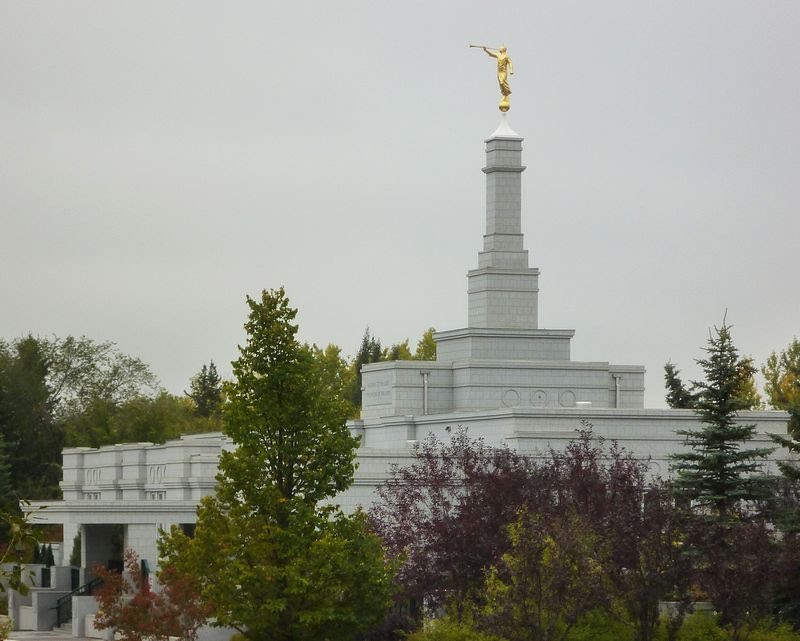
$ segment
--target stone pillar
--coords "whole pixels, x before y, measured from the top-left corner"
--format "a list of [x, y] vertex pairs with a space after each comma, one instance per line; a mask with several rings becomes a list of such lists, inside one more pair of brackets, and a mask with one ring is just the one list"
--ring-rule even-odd
[[523, 247], [523, 236], [521, 228], [521, 174], [526, 168], [521, 164], [522, 138], [507, 126], [504, 115], [500, 126], [486, 142], [486, 166], [482, 169], [486, 176], [486, 228], [483, 251], [479, 253], [478, 268], [468, 272], [469, 327], [492, 329], [538, 329], [538, 280], [539, 270], [528, 266], [528, 252]]
[[[70, 559], [73, 549], [76, 535], [78, 535], [82, 526], [71, 519], [65, 521], [63, 525], [63, 533], [62, 554], [61, 563], [58, 565], [66, 566], [70, 564]], [[79, 560], [79, 566], [83, 565]]]

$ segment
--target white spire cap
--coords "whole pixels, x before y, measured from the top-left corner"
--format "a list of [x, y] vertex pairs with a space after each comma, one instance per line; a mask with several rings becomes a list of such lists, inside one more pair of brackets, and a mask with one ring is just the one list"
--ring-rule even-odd
[[506, 113], [502, 113], [500, 124], [494, 132], [488, 139], [499, 138], [512, 138], [521, 139], [521, 136], [517, 133], [508, 125]]

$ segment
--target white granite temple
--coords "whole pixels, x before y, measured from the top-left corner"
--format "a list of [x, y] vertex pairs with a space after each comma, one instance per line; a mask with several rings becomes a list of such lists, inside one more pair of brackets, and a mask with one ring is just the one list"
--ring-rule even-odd
[[[486, 143], [486, 232], [476, 268], [468, 272], [468, 327], [436, 333], [437, 360], [380, 362], [363, 367], [363, 405], [361, 418], [350, 423], [350, 430], [361, 437], [355, 484], [338, 498], [345, 510], [372, 503], [375, 487], [386, 479], [391, 464], [410, 460], [414, 443], [432, 433], [444, 441], [459, 425], [491, 445], [507, 445], [530, 455], [564, 447], [586, 420], [593, 425], [595, 433], [614, 440], [641, 457], [651, 457], [654, 473], [668, 474], [669, 455], [684, 447], [675, 430], [699, 427], [691, 410], [644, 409], [644, 367], [572, 360], [569, 346], [575, 330], [538, 327], [538, 269], [530, 266], [522, 231], [521, 184], [523, 139], [508, 126], [505, 117]], [[123, 548], [133, 549], [154, 567], [159, 529], [175, 524], [191, 529], [198, 500], [213, 491], [219, 453], [232, 444], [220, 433], [184, 437], [161, 445], [140, 443], [63, 451], [63, 501], [50, 502], [35, 516], [39, 522], [64, 524], [61, 566], [66, 565], [74, 535], [81, 533], [81, 584], [88, 578], [88, 568], [112, 555], [112, 532], [121, 532]], [[53, 603], [73, 588], [57, 580], [53, 588], [36, 588], [29, 596], [12, 598], [11, 612], [22, 629], [50, 629], [54, 623]], [[757, 424], [758, 436], [753, 446], [771, 446], [768, 433], [786, 434], [787, 415], [780, 411], [741, 412], [740, 421]], [[92, 597], [73, 596], [72, 629], [75, 636], [91, 635]], [[774, 457], [787, 458], [787, 452], [777, 452]]]
[[468, 327], [436, 333], [437, 359], [421, 371], [418, 362], [396, 362], [367, 365], [363, 373], [363, 416], [365, 428], [374, 424], [368, 420], [383, 416], [443, 414], [447, 412], [493, 410], [500, 408], [562, 408], [585, 407], [634, 409], [643, 407], [644, 389], [644, 367], [571, 361], [570, 342], [575, 332], [571, 329], [543, 329], [538, 326], [539, 269], [529, 266], [528, 251], [524, 248], [521, 219], [522, 138], [508, 127], [504, 113], [502, 124], [486, 143], [486, 230], [477, 268], [468, 272]]

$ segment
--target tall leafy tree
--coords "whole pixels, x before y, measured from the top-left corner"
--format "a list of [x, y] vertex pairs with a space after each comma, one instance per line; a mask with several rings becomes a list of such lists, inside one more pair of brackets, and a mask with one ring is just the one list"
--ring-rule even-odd
[[457, 429], [448, 444], [430, 436], [415, 449], [415, 461], [410, 465], [393, 469], [391, 478], [378, 490], [379, 499], [370, 511], [373, 526], [383, 538], [389, 554], [402, 561], [398, 577], [404, 597], [421, 604], [424, 600], [436, 606], [450, 605], [456, 618], [460, 619], [467, 605], [480, 592], [486, 568], [498, 561], [509, 545], [503, 526], [513, 521], [519, 509], [530, 500], [529, 492], [549, 493], [543, 480], [535, 484], [536, 469], [530, 460], [507, 448], [491, 448], [479, 440], [471, 440], [464, 429]]
[[748, 640], [750, 631], [769, 613], [773, 595], [772, 589], [776, 582], [785, 578], [778, 562], [780, 556], [778, 547], [765, 520], [760, 518], [726, 520], [694, 519], [689, 539], [690, 546], [698, 552], [700, 558], [695, 566], [695, 575], [699, 585], [707, 594], [719, 614], [720, 623], [729, 629], [731, 641]]
[[758, 390], [754, 375], [758, 370], [755, 366], [752, 357], [746, 356], [739, 359], [737, 366], [737, 395], [744, 409], [751, 410], [763, 409], [764, 402]]
[[259, 299], [246, 299], [251, 312], [245, 325], [247, 340], [233, 366], [235, 380], [225, 385], [224, 427], [237, 448], [222, 454], [216, 494], [200, 502], [195, 538], [189, 539], [176, 528], [162, 544], [164, 564], [197, 577], [201, 596], [213, 605], [216, 624], [235, 627], [251, 640], [299, 641], [324, 638], [334, 641], [351, 638], [355, 632], [379, 620], [388, 605], [391, 579], [378, 538], [368, 533], [363, 513], [348, 518], [329, 501], [352, 483], [356, 442], [345, 426], [349, 408], [314, 356], [312, 348], [297, 341], [296, 313], [282, 289], [263, 292]]
[[405, 339], [404, 341], [392, 345], [391, 347], [384, 350], [382, 356], [381, 360], [387, 361], [402, 360], [413, 360], [413, 355], [409, 346], [409, 340]]
[[9, 344], [0, 341], [0, 432], [5, 440], [11, 466], [11, 482], [17, 496], [28, 498], [55, 498], [59, 496], [61, 452], [64, 445], [98, 445], [126, 440], [124, 436], [110, 426], [124, 404], [143, 399], [154, 399], [158, 391], [157, 380], [147, 366], [138, 359], [120, 353], [113, 343], [94, 341], [85, 337], [39, 338], [28, 335]]
[[601, 538], [582, 517], [574, 513], [567, 513], [546, 518], [523, 511], [516, 522], [509, 527], [510, 549], [497, 567], [492, 567], [487, 574], [486, 589], [487, 600], [480, 617], [481, 626], [511, 641], [565, 641], [580, 618], [594, 609], [606, 606], [611, 594], [604, 571], [606, 551]]
[[790, 414], [789, 433], [800, 439], [800, 340], [794, 338], [787, 348], [778, 355], [774, 352], [769, 356], [762, 370], [765, 380], [765, 390], [769, 404], [776, 409], [787, 410]]
[[[786, 435], [771, 434], [770, 436], [775, 443], [796, 455], [800, 455], [800, 341], [796, 337], [780, 355], [773, 352], [762, 369], [765, 379], [765, 389], [769, 403], [773, 408], [787, 411], [789, 415]], [[779, 461], [778, 466], [784, 477], [780, 487], [781, 511], [779, 520], [783, 529], [791, 533], [791, 538], [786, 540], [797, 542], [800, 537], [800, 464], [788, 461]], [[800, 603], [792, 603], [793, 620], [800, 622]], [[796, 565], [800, 568], [800, 555], [796, 556]], [[784, 600], [791, 601], [787, 596]], [[791, 594], [790, 588], [786, 593]]]
[[431, 327], [424, 332], [417, 344], [416, 350], [413, 357], [416, 360], [425, 360], [429, 361], [436, 360], [436, 344], [433, 338], [433, 334], [435, 333], [435, 328]]
[[[664, 485], [649, 479], [648, 462], [635, 459], [629, 452], [593, 437], [588, 424], [564, 451], [551, 451], [548, 457], [532, 460], [506, 448], [494, 448], [469, 438], [463, 429], [456, 430], [448, 444], [430, 437], [417, 446], [412, 464], [394, 469], [391, 478], [378, 490], [379, 500], [369, 512], [376, 530], [382, 535], [389, 553], [403, 560], [397, 577], [404, 597], [445, 608], [456, 621], [486, 603], [485, 577], [488, 568], [495, 567], [503, 578], [511, 567], [503, 560], [516, 541], [527, 546], [525, 553], [560, 553], [581, 541], [564, 538], [564, 528], [580, 527], [590, 542], [602, 545], [602, 566], [595, 568], [603, 578], [597, 583], [595, 574], [561, 577], [576, 582], [575, 591], [590, 593], [600, 584], [605, 595], [593, 604], [617, 602], [628, 612], [638, 641], [651, 641], [659, 620], [659, 601], [669, 594], [672, 600], [687, 600], [689, 569], [687, 556], [681, 552], [681, 516]], [[535, 580], [547, 558], [528, 564], [512, 562], [519, 575], [520, 584]], [[503, 618], [506, 608], [529, 605], [549, 609], [552, 601], [534, 603], [521, 593], [518, 599], [492, 609], [492, 616]], [[553, 538], [553, 548], [539, 549], [530, 539]], [[557, 627], [565, 613], [557, 609], [546, 614]], [[504, 578], [492, 588], [512, 589]], [[519, 520], [520, 511], [525, 511], [529, 518]], [[597, 585], [577, 584], [583, 579]], [[571, 616], [585, 612], [580, 606]], [[516, 528], [510, 538], [508, 527]]]
[[67, 418], [76, 416], [98, 401], [118, 406], [134, 398], [155, 396], [160, 390], [158, 379], [147, 365], [138, 358], [122, 353], [112, 341], [99, 342], [84, 336], [78, 337], [69, 336], [65, 338], [38, 339], [49, 363], [47, 378], [56, 417]]
[[203, 417], [197, 414], [196, 407], [191, 399], [172, 395], [163, 391], [154, 397], [140, 397], [131, 399], [119, 405], [98, 399], [91, 403], [84, 411], [67, 421], [66, 444], [71, 447], [81, 446], [94, 447], [124, 442], [147, 442], [162, 443], [167, 440], [177, 438], [182, 435], [220, 430], [219, 416]]
[[348, 410], [348, 417], [356, 418], [358, 411], [350, 399], [350, 390], [355, 378], [355, 373], [341, 353], [341, 348], [333, 344], [329, 344], [324, 349], [312, 345], [312, 353], [319, 367], [320, 372], [329, 387], [339, 397], [345, 400]]
[[762, 462], [772, 451], [768, 448], [753, 448], [746, 445], [755, 436], [755, 425], [737, 422], [738, 412], [748, 408], [748, 400], [741, 395], [741, 381], [740, 358], [732, 340], [730, 329], [724, 322], [709, 335], [707, 357], [697, 361], [705, 373], [705, 380], [693, 384], [699, 392], [695, 410], [703, 424], [702, 428], [695, 430], [681, 430], [677, 433], [683, 435], [689, 450], [672, 455], [673, 467], [676, 474], [674, 488], [678, 495], [695, 501], [700, 505], [711, 509], [720, 517], [725, 517], [743, 501], [759, 499], [764, 497], [763, 479], [758, 476]]
[[203, 364], [200, 371], [190, 380], [190, 392], [185, 392], [194, 402], [196, 406], [198, 414], [203, 417], [208, 418], [218, 411], [220, 407], [222, 396], [221, 377], [218, 375], [216, 367], [212, 359], [208, 366]]

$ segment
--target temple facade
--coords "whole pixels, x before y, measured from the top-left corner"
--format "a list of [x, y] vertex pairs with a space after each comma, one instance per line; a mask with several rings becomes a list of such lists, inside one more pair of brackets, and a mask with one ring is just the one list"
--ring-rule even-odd
[[[431, 434], [444, 441], [459, 427], [490, 445], [508, 446], [533, 457], [564, 446], [588, 423], [596, 435], [615, 440], [636, 455], [651, 460], [653, 474], [669, 475], [669, 456], [685, 446], [676, 432], [701, 426], [692, 410], [644, 409], [644, 366], [572, 361], [570, 345], [575, 330], [538, 327], [539, 269], [530, 266], [522, 230], [522, 138], [509, 127], [504, 115], [499, 127], [486, 141], [486, 221], [483, 245], [475, 268], [467, 272], [468, 326], [435, 334], [437, 360], [369, 363], [363, 367], [362, 416], [348, 425], [352, 433], [360, 437], [355, 483], [336, 499], [346, 511], [373, 503], [376, 488], [388, 477], [392, 465], [411, 462], [415, 444]], [[156, 543], [161, 530], [177, 525], [191, 532], [195, 521], [198, 500], [214, 491], [219, 454], [233, 444], [221, 433], [188, 436], [160, 445], [144, 443], [63, 450], [63, 500], [34, 504], [36, 522], [64, 525], [61, 566], [67, 566], [73, 541], [80, 534], [80, 583], [89, 579], [90, 568], [132, 549], [153, 568], [158, 563]], [[53, 605], [56, 594], [72, 598], [72, 629], [75, 636], [93, 635], [91, 597], [70, 596], [72, 587], [65, 584], [33, 590], [31, 596], [12, 598], [11, 614], [26, 629], [51, 629]], [[769, 433], [786, 434], [787, 415], [779, 411], [742, 412], [738, 420], [758, 426], [754, 447], [771, 446]], [[776, 451], [773, 458], [788, 458], [786, 451]]]

